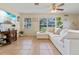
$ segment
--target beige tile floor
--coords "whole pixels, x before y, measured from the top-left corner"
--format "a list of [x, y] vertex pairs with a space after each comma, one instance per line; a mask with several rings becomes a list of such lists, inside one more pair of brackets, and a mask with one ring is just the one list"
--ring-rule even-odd
[[18, 38], [18, 40], [9, 45], [1, 47], [0, 48], [0, 55], [60, 55], [59, 51], [55, 48], [51, 41], [48, 39], [44, 40], [46, 39], [37, 39], [34, 37], [20, 37], [22, 38]]

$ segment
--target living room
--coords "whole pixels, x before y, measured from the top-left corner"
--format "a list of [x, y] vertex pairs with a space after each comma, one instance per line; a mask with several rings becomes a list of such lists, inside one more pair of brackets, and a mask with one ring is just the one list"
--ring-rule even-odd
[[[26, 55], [56, 55], [74, 55], [79, 54], [79, 47], [77, 46], [79, 41], [78, 38], [79, 40], [79, 19], [78, 21], [79, 17], [78, 18], [79, 14], [78, 12], [79, 12], [77, 5], [78, 7], [79, 5], [79, 3], [0, 3], [0, 10], [1, 8], [0, 13], [1, 13], [0, 16], [1, 20], [0, 21], [0, 26], [3, 26], [0, 29], [2, 35], [1, 40], [3, 40], [3, 37], [4, 39], [6, 35], [4, 35], [6, 32], [4, 31], [8, 31], [7, 32], [8, 37], [13, 36], [14, 39], [12, 41], [12, 37], [9, 39], [7, 40], [12, 42], [9, 43], [11, 44], [6, 45], [2, 43], [6, 43], [6, 40], [2, 41], [0, 42], [1, 47], [0, 47], [1, 49], [0, 54], [3, 55], [19, 55], [17, 54]], [[13, 49], [14, 50], [10, 50], [12, 47]], [[15, 30], [17, 30], [17, 34], [16, 32]], [[8, 32], [9, 29], [10, 32]], [[16, 48], [13, 48], [14, 46]], [[16, 38], [17, 35], [17, 40]]]

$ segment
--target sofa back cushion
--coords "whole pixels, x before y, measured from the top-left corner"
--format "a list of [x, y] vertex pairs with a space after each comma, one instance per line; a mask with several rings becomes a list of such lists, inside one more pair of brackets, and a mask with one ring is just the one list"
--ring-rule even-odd
[[64, 39], [63, 38], [60, 40], [63, 44], [64, 43]]

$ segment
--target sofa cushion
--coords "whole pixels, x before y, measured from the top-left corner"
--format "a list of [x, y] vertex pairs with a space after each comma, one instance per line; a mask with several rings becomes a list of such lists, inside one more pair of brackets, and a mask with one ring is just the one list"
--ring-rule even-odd
[[60, 41], [63, 43], [64, 43], [64, 39], [63, 37]]
[[61, 38], [62, 37], [66, 35], [64, 34], [69, 30], [67, 29], [63, 29], [60, 33]]
[[56, 28], [55, 30], [55, 34], [58, 35], [59, 35], [62, 30], [61, 28]]
[[63, 46], [63, 42], [61, 41], [61, 37], [59, 36], [55, 37], [54, 36], [54, 40], [57, 45], [62, 46]]
[[60, 40], [63, 44], [64, 42], [64, 38], [66, 35], [66, 31], [67, 33], [68, 29], [63, 29], [60, 34], [61, 37]]

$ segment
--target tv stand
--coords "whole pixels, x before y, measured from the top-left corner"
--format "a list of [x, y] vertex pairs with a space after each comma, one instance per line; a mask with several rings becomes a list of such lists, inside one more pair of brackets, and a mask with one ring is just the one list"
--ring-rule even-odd
[[0, 32], [1, 35], [6, 36], [6, 38], [2, 37], [0, 38], [6, 41], [6, 44], [10, 44], [15, 41], [17, 40], [17, 30], [7, 30], [9, 31], [4, 31]]

